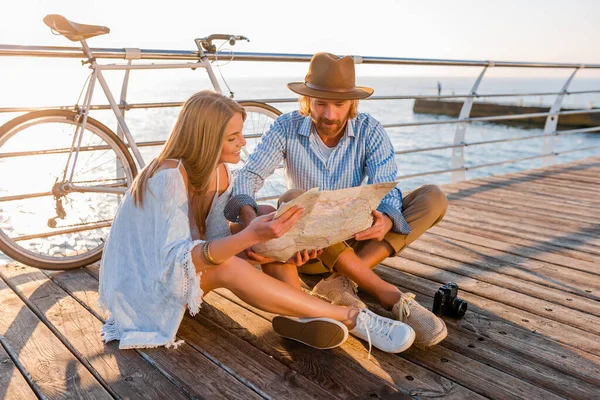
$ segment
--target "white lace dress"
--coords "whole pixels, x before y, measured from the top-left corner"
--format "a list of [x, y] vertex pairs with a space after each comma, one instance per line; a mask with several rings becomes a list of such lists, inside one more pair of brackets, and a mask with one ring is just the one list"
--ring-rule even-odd
[[[203, 293], [200, 287], [200, 274], [196, 274], [191, 255], [193, 247], [204, 241], [191, 239], [186, 187], [178, 168], [161, 170], [148, 180], [143, 208], [135, 207], [128, 191], [116, 214], [104, 251], [100, 269], [99, 305], [110, 314], [102, 329], [102, 337], [104, 341], [120, 340], [119, 349], [165, 346], [170, 347], [182, 343], [175, 341], [175, 336], [184, 314], [186, 303], [192, 315], [199, 311]], [[229, 225], [223, 214], [223, 209], [230, 197], [232, 185], [230, 176], [228, 189], [220, 196], [216, 193], [207, 218], [207, 239], [211, 240], [230, 235]]]

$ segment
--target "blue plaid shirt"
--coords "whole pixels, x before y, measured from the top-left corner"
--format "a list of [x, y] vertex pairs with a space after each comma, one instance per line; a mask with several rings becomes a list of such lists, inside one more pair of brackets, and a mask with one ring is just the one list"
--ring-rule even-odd
[[[225, 210], [225, 217], [233, 222], [238, 222], [240, 209], [243, 205], [250, 205], [257, 209], [255, 194], [283, 160], [287, 187], [307, 190], [316, 187], [322, 190], [335, 190], [359, 186], [364, 182], [371, 184], [395, 181], [397, 173], [393, 146], [381, 123], [370, 115], [361, 113], [355, 118], [348, 121], [344, 135], [326, 161], [319, 146], [317, 134], [310, 117], [303, 117], [297, 110], [279, 117], [271, 127], [262, 137], [254, 152], [250, 156], [246, 164], [238, 173], [235, 179], [232, 197]], [[396, 186], [381, 201], [378, 210], [390, 217], [393, 223], [392, 231], [406, 234], [410, 233], [411, 229], [402, 215], [402, 193]]]

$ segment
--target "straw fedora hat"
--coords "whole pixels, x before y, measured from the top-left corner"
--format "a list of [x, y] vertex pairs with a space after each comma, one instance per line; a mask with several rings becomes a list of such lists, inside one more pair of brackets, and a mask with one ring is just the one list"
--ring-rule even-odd
[[371, 96], [373, 92], [373, 88], [355, 86], [355, 73], [354, 60], [349, 56], [340, 57], [334, 54], [321, 52], [314, 55], [311, 60], [305, 82], [296, 82], [288, 83], [287, 87], [294, 92], [301, 95], [314, 98], [337, 100], [350, 100], [363, 99]]

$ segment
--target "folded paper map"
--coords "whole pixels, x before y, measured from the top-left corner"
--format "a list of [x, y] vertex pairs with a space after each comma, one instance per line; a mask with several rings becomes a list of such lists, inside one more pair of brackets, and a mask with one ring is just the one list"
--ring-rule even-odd
[[370, 227], [373, 222], [372, 211], [376, 209], [383, 198], [398, 183], [390, 182], [360, 186], [346, 189], [330, 191], [320, 191], [316, 188], [311, 189], [290, 202], [282, 204], [275, 215], [275, 219], [292, 206], [296, 205], [304, 209], [303, 215], [291, 229], [282, 236], [253, 246], [254, 252], [279, 261], [286, 261], [298, 251], [305, 250], [322, 249], [353, 237], [357, 233]]

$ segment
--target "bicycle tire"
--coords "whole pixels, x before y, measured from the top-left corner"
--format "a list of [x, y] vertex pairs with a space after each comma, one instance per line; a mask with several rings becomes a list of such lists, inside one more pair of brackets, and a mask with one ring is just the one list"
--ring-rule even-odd
[[[58, 167], [61, 160], [67, 157], [73, 141], [69, 132], [78, 126], [77, 113], [66, 110], [41, 110], [22, 115], [9, 121], [0, 127], [0, 173], [11, 170], [14, 165], [24, 165], [26, 170], [18, 169], [23, 175], [41, 179], [40, 183], [27, 181], [26, 177], [5, 180], [0, 191], [0, 250], [16, 261], [41, 269], [62, 270], [72, 269], [87, 265], [100, 259], [108, 231], [111, 222], [122, 194], [82, 192], [64, 195], [64, 207], [61, 199], [61, 206], [65, 212], [65, 227], [51, 227], [48, 219], [49, 232], [22, 235], [23, 231], [40, 227], [49, 209], [49, 196], [58, 211], [58, 203], [47, 183], [57, 172], [52, 171], [52, 164]], [[87, 145], [80, 150], [77, 166], [81, 168], [73, 177], [82, 182], [103, 182], [99, 185], [129, 187], [137, 172], [135, 163], [126, 145], [107, 126], [89, 116], [80, 142]], [[10, 189], [24, 187], [22, 180], [27, 182], [29, 191], [34, 191], [39, 186], [44, 192], [11, 195]], [[107, 216], [111, 219], [95, 221], [82, 214], [96, 212], [99, 217]], [[64, 236], [64, 255], [58, 254], [57, 240]], [[62, 161], [58, 175], [62, 177], [66, 162]], [[41, 162], [45, 163], [43, 168], [30, 167]], [[70, 230], [74, 231], [57, 236], [55, 232], [64, 232]], [[59, 149], [43, 149], [45, 144]], [[27, 218], [22, 218], [21, 214], [33, 214]], [[68, 225], [68, 221], [76, 221], [76, 225]], [[33, 150], [24, 147], [33, 146]], [[89, 207], [83, 210], [82, 205]], [[9, 233], [8, 228], [14, 228]], [[116, 177], [105, 176], [111, 174]]]
[[[271, 125], [283, 112], [274, 107], [264, 103], [252, 101], [242, 101], [238, 103], [245, 108], [247, 115], [243, 130], [247, 143], [243, 151], [243, 156], [241, 161], [233, 169], [240, 168], [245, 162], [248, 156], [254, 149], [259, 141], [261, 136], [269, 129]], [[269, 199], [271, 202], [285, 192], [286, 188], [283, 173], [281, 169], [277, 169], [274, 174], [265, 181], [265, 185], [257, 194], [257, 199], [262, 200]]]

